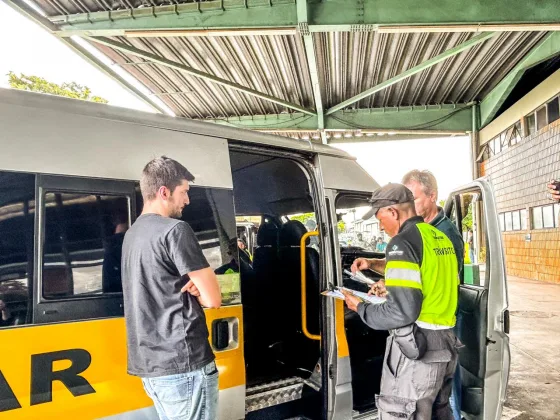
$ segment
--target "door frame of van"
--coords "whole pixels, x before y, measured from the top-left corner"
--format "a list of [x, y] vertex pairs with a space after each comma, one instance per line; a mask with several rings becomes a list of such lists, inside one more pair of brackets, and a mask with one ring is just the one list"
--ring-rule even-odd
[[[323, 185], [316, 152], [292, 151], [255, 145], [232, 140], [228, 140], [229, 151], [237, 151], [281, 158], [289, 159], [298, 164], [308, 179], [310, 187], [310, 193], [313, 203], [319, 235], [320, 252], [319, 277], [321, 288], [326, 287], [326, 280], [330, 274], [332, 279], [332, 269], [329, 269], [332, 256], [331, 246], [332, 236], [329, 229], [330, 223], [327, 214], [326, 194]], [[327, 338], [321, 340], [320, 353], [321, 367], [321, 383], [328, 386], [322, 386], [322, 406], [323, 418], [329, 418], [332, 410], [330, 406], [334, 401], [329, 397], [330, 393], [333, 366], [330, 362], [329, 357], [333, 350], [336, 352], [336, 344], [334, 338], [335, 319], [334, 307], [328, 298], [321, 297], [321, 336]], [[235, 198], [235, 187], [233, 193]]]

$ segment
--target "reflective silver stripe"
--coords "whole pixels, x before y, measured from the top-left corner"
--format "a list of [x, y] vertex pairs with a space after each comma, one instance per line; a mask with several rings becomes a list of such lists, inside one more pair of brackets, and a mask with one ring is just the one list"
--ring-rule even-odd
[[445, 330], [454, 328], [454, 326], [449, 326], [434, 324], [429, 323], [417, 320], [415, 323], [420, 327], [425, 329], [434, 330]]
[[398, 268], [387, 268], [385, 275], [386, 280], [394, 279], [397, 280], [408, 280], [416, 282], [421, 284], [421, 275], [420, 271], [410, 269]]

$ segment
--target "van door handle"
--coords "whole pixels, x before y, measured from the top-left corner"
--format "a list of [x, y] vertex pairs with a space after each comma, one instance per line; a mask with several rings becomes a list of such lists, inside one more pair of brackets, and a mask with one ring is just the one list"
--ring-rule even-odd
[[217, 350], [223, 350], [227, 348], [230, 343], [230, 339], [229, 324], [227, 319], [221, 319], [213, 322], [212, 329], [212, 343], [213, 347]]
[[53, 315], [58, 313], [58, 311], [53, 309], [54, 310], [47, 310], [43, 311], [43, 314], [46, 315]]
[[510, 332], [510, 314], [509, 310], [505, 310], [503, 315], [504, 333], [509, 334]]

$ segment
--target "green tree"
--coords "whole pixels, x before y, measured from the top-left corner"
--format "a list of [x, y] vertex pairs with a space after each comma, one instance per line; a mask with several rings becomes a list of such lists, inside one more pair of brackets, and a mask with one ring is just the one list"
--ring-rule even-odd
[[342, 220], [340, 221], [339, 221], [337, 225], [339, 234], [340, 233], [344, 233], [346, 230], [346, 225], [344, 221]]
[[473, 221], [472, 218], [472, 204], [469, 204], [467, 214], [463, 219], [462, 222], [463, 230], [471, 229], [472, 230]]
[[304, 224], [308, 221], [307, 220], [311, 219], [315, 220], [315, 214], [313, 213], [303, 213], [303, 214], [291, 216], [290, 219], [291, 220], [295, 220], [299, 221]]
[[35, 92], [55, 95], [101, 103], [108, 103], [107, 100], [98, 96], [92, 96], [91, 91], [87, 86], [83, 86], [73, 82], [58, 84], [50, 82], [43, 78], [38, 76], [29, 76], [22, 73], [19, 76], [13, 72], [8, 72], [9, 84], [12, 88]]
[[438, 205], [439, 207], [444, 208], [445, 204], [445, 200], [441, 199], [443, 200], [439, 200]]
[[[305, 213], [298, 215], [292, 216], [291, 215], [290, 220], [297, 220], [304, 224], [310, 219], [316, 220], [315, 219], [315, 214], [313, 213]], [[341, 220], [337, 224], [338, 232], [341, 233], [345, 232], [346, 228], [346, 226], [345, 222]]]

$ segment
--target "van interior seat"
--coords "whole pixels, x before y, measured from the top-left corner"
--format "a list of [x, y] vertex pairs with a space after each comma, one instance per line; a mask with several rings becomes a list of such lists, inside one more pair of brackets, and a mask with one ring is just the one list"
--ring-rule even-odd
[[[278, 254], [278, 248], [279, 228], [273, 223], [269, 222], [261, 225], [258, 231], [257, 238], [257, 247], [254, 253], [253, 262], [253, 275], [252, 287], [253, 291], [244, 299], [244, 303], [254, 309], [254, 313], [258, 315], [253, 319], [247, 318], [246, 324], [252, 324], [247, 326], [258, 333], [260, 337], [253, 345], [260, 347], [267, 347], [274, 339], [275, 333], [270, 326], [270, 322], [269, 318], [273, 309], [275, 299], [269, 298], [274, 295], [275, 288], [278, 284], [279, 261]], [[245, 282], [244, 275], [241, 282]], [[242, 286], [245, 290], [248, 288]]]
[[[307, 230], [301, 222], [293, 220], [283, 225], [280, 231], [280, 260], [283, 282], [290, 290], [290, 298], [289, 307], [297, 308], [301, 306], [301, 239]], [[306, 285], [308, 324], [308, 328], [312, 334], [319, 334], [319, 329], [320, 288], [319, 281], [319, 255], [317, 251], [309, 246], [311, 240], [307, 239], [306, 244]], [[289, 317], [290, 321], [297, 330], [301, 330], [301, 316], [300, 311], [292, 311], [293, 319]]]
[[[301, 250], [300, 245], [301, 239], [307, 230], [301, 222], [293, 220], [283, 225], [280, 231], [280, 281], [278, 285], [284, 291], [280, 309], [275, 313], [274, 326], [281, 331], [288, 361], [293, 357], [298, 360], [297, 366], [311, 371], [319, 356], [319, 343], [304, 336], [302, 330], [301, 301]], [[307, 326], [310, 333], [315, 334], [320, 334], [320, 312], [319, 253], [308, 245], [305, 250], [306, 254], [306, 292], [307, 314]], [[309, 245], [309, 238], [305, 244]]]

